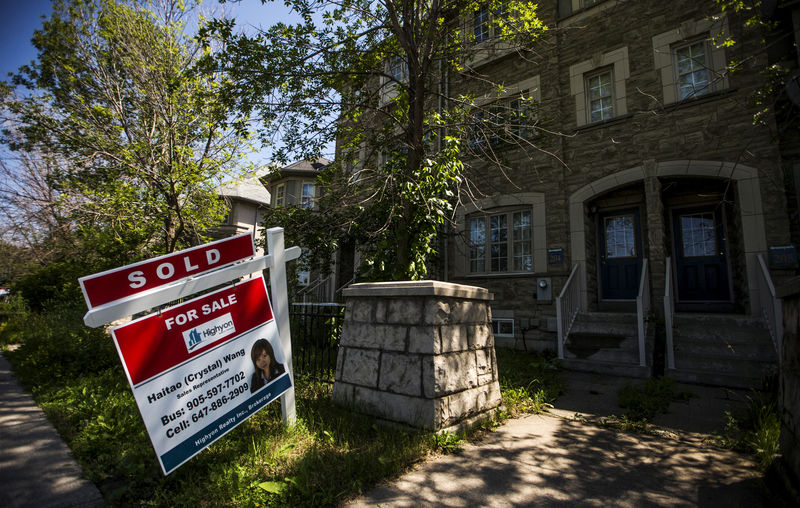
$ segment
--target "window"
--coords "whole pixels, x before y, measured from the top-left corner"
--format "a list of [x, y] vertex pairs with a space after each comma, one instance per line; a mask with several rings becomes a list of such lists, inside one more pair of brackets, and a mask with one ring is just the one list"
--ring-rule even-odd
[[300, 205], [301, 208], [312, 209], [313, 203], [315, 192], [315, 187], [313, 183], [303, 183], [302, 186]]
[[473, 115], [469, 143], [471, 149], [476, 150], [486, 149], [487, 145], [496, 146], [502, 142], [513, 143], [517, 142], [522, 138], [528, 138], [534, 131], [532, 127], [536, 120], [534, 109], [534, 100], [529, 94], [529, 90], [523, 90], [520, 94], [512, 98], [502, 99], [493, 104], [483, 107]]
[[489, 9], [486, 5], [476, 10], [474, 14], [473, 27], [474, 42], [479, 43], [489, 39], [490, 31], [490, 22]]
[[532, 271], [533, 267], [532, 233], [531, 210], [518, 210], [507, 212], [481, 215], [470, 218], [468, 222], [469, 232], [469, 269], [471, 273], [494, 272], [512, 272]]
[[613, 99], [613, 74], [611, 70], [588, 76], [586, 82], [588, 107], [590, 115], [590, 122], [597, 122], [610, 119], [614, 116]]
[[713, 213], [707, 212], [688, 215], [684, 215], [680, 217], [680, 223], [683, 252], [683, 257], [704, 257], [717, 255], [716, 235], [716, 227]]
[[622, 116], [627, 114], [626, 91], [626, 81], [630, 76], [628, 53], [627, 47], [623, 47], [610, 52], [596, 54], [590, 59], [570, 66], [570, 92], [575, 97], [576, 113], [576, 122], [578, 127]]
[[707, 93], [710, 91], [709, 66], [707, 59], [708, 53], [705, 40], [679, 46], [675, 50], [675, 61], [678, 92], [678, 96], [681, 100]]
[[387, 74], [396, 82], [402, 82], [407, 80], [408, 74], [408, 66], [404, 60], [401, 56], [393, 56], [389, 61]]
[[276, 186], [275, 191], [275, 206], [281, 207], [285, 205], [285, 184], [282, 183]]
[[514, 318], [492, 318], [492, 329], [494, 336], [509, 337], [514, 337]]
[[603, 1], [604, 0], [559, 0], [559, 13], [560, 17], [567, 17], [577, 12], [588, 8]]
[[688, 20], [671, 30], [652, 37], [655, 69], [660, 74], [664, 104], [671, 104], [727, 88], [729, 84], [725, 70], [726, 62], [725, 48], [721, 45], [717, 46], [708, 42], [728, 33], [728, 23], [725, 15], [718, 18], [698, 20]]

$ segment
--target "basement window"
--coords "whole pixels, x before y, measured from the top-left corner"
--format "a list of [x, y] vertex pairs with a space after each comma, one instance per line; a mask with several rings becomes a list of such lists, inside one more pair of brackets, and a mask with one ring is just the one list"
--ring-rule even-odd
[[493, 333], [495, 337], [514, 337], [514, 318], [493, 318], [492, 323], [492, 327]]

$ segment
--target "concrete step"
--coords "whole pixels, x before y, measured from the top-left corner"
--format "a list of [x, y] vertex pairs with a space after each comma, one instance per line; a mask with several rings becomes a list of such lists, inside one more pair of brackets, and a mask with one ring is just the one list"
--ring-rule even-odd
[[574, 323], [570, 333], [604, 334], [618, 336], [629, 337], [633, 337], [637, 335], [637, 327], [636, 314], [622, 313], [583, 313], [578, 315]]
[[759, 375], [744, 375], [740, 373], [733, 374], [703, 370], [677, 369], [666, 369], [665, 375], [674, 380], [683, 383], [745, 389], [763, 389], [765, 378], [772, 374], [775, 370], [770, 370]]
[[569, 358], [565, 358], [562, 362], [563, 367], [567, 370], [583, 372], [587, 372], [607, 375], [645, 379], [651, 377], [651, 368], [648, 366], [643, 367], [639, 366], [638, 361], [634, 364], [601, 361], [585, 359]]
[[763, 361], [757, 361], [745, 359], [705, 356], [676, 355], [675, 362], [676, 369], [692, 370], [728, 374], [740, 374], [746, 376], [752, 376], [759, 377], [764, 372], [777, 365], [777, 362]]
[[573, 333], [568, 336], [565, 346], [565, 356], [572, 358], [611, 362], [638, 364], [639, 359], [638, 344], [637, 338], [601, 333]]
[[682, 356], [739, 359], [758, 361], [777, 362], [777, 353], [771, 341], [757, 340], [749, 342], [728, 340], [723, 338], [713, 337], [706, 339], [700, 339], [696, 338], [688, 339], [677, 335], [674, 340], [675, 355]]

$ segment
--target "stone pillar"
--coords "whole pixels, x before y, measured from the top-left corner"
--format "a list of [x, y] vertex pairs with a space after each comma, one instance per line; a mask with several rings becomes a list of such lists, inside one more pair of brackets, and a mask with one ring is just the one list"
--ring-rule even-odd
[[780, 447], [781, 457], [778, 470], [792, 500], [800, 505], [800, 277], [795, 277], [777, 289], [777, 297], [782, 298], [784, 331], [780, 367], [780, 385], [779, 406], [781, 422]]
[[646, 213], [648, 256], [651, 286], [651, 310], [661, 316], [664, 312], [663, 305], [666, 280], [666, 248], [664, 239], [666, 232], [664, 221], [664, 208], [661, 194], [662, 190], [661, 183], [656, 174], [657, 165], [655, 160], [648, 160], [643, 162], [646, 176], [644, 181], [646, 205]]
[[338, 356], [333, 395], [334, 402], [359, 412], [393, 422], [436, 431], [455, 430], [490, 415], [500, 404], [500, 394], [489, 304], [493, 297], [486, 289], [436, 281], [414, 281], [355, 284], [344, 291], [346, 310]]

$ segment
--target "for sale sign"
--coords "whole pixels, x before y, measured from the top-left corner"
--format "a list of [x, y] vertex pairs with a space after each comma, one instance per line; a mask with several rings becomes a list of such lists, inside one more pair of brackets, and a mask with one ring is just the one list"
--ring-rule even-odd
[[203, 296], [113, 329], [112, 335], [149, 435], [164, 473], [168, 474], [282, 394], [291, 387], [291, 379], [284, 366], [287, 360], [281, 348], [263, 276]]
[[251, 257], [255, 254], [251, 233], [243, 234], [148, 260], [84, 277], [79, 279], [87, 305], [90, 310], [96, 307], [126, 298], [228, 265]]

